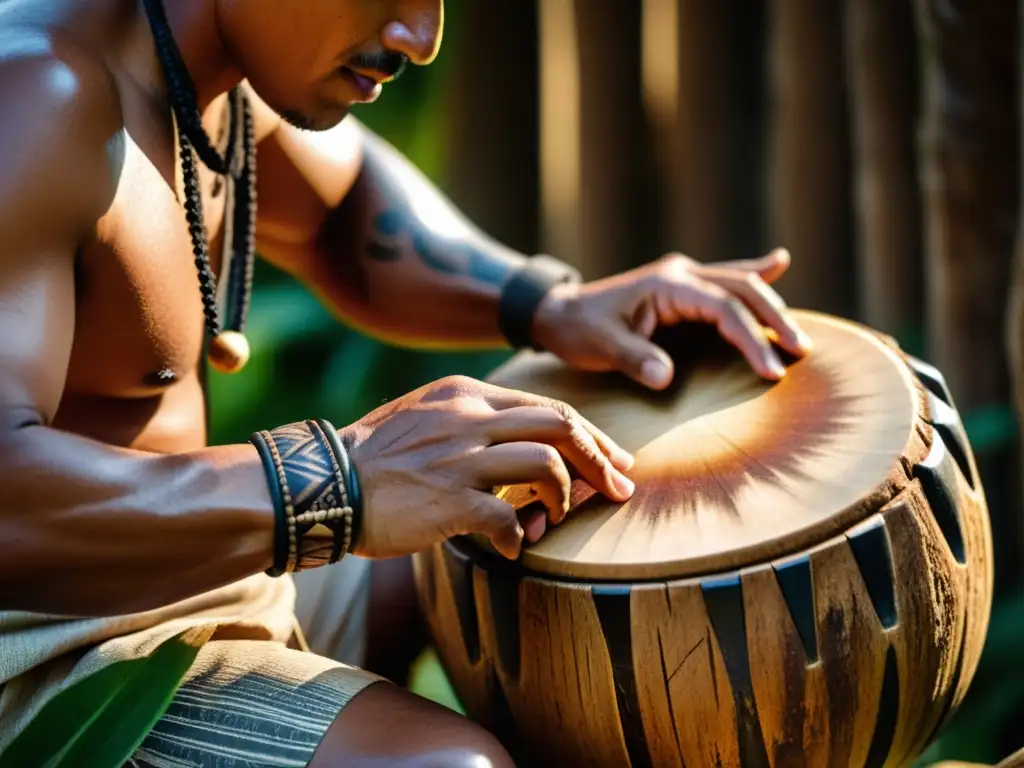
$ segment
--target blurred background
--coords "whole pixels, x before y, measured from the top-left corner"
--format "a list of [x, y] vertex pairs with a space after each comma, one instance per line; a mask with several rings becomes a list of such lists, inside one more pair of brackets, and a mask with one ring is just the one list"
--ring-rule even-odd
[[[966, 703], [921, 764], [947, 758], [994, 762], [1024, 745], [1024, 651], [1024, 544], [1015, 384], [1020, 350], [1015, 254], [1020, 216], [1018, 3], [942, 0], [448, 0], [443, 50], [434, 66], [410, 71], [357, 116], [403, 151], [481, 227], [524, 253], [549, 252], [578, 265], [589, 279], [617, 272], [676, 249], [703, 261], [756, 256], [779, 244], [792, 250], [793, 268], [777, 287], [792, 306], [818, 309], [870, 323], [945, 372], [978, 458], [990, 505], [996, 544], [997, 596], [986, 651]], [[241, 375], [212, 378], [214, 441], [244, 441], [253, 430], [318, 415], [349, 424], [388, 399], [450, 372], [485, 377], [507, 354], [426, 353], [390, 348], [338, 325], [297, 283], [261, 263], [249, 328], [253, 359]], [[419, 661], [414, 690], [459, 709], [435, 659], [428, 653]]]

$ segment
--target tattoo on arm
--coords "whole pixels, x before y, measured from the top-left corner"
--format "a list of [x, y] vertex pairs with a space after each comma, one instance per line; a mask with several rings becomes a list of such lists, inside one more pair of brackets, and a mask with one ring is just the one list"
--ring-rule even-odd
[[391, 262], [402, 260], [407, 242], [411, 244], [412, 250], [423, 264], [434, 271], [451, 275], [462, 274], [480, 282], [491, 285], [501, 285], [511, 269], [511, 265], [462, 238], [447, 238], [431, 232], [419, 224], [412, 213], [400, 204], [377, 215], [373, 223], [373, 233], [366, 247], [366, 256], [374, 261]]

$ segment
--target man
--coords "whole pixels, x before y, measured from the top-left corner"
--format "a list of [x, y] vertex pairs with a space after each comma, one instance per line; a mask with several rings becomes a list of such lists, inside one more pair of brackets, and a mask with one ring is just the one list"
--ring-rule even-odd
[[[340, 625], [363, 632], [357, 612], [365, 562], [408, 555], [454, 534], [480, 533], [510, 559], [565, 514], [570, 470], [613, 499], [628, 499], [630, 457], [566, 406], [457, 377], [428, 385], [344, 427], [318, 421], [276, 426], [241, 445], [206, 446], [202, 353], [227, 370], [245, 364], [243, 325], [252, 240], [261, 255], [307, 283], [337, 314], [381, 338], [404, 342], [538, 345], [583, 370], [619, 370], [656, 390], [671, 381], [671, 361], [648, 340], [659, 323], [713, 322], [766, 378], [785, 373], [762, 328], [772, 327], [786, 350], [802, 356], [809, 346], [768, 284], [789, 266], [785, 251], [746, 263], [700, 265], [676, 255], [612, 279], [578, 285], [556, 270], [522, 269], [529, 261], [475, 230], [395, 152], [346, 115], [352, 103], [371, 100], [404, 63], [426, 65], [436, 56], [443, 26], [440, 0], [201, 0], [3, 0], [0, 4], [0, 461], [0, 749], [61, 689], [116, 660], [141, 656], [186, 627], [216, 627], [164, 716], [132, 759], [135, 765], [416, 765], [510, 765], [497, 741], [464, 719], [338, 659]], [[488, 493], [495, 485], [534, 483], [548, 512], [520, 523], [514, 510]], [[335, 658], [304, 651], [296, 624], [294, 580], [311, 645]]]

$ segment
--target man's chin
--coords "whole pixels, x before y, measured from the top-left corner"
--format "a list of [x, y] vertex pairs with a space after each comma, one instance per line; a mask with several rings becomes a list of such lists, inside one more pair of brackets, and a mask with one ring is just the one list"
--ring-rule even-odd
[[314, 116], [297, 110], [281, 109], [276, 111], [286, 123], [302, 131], [319, 132], [327, 131], [339, 125], [349, 113], [349, 106], [337, 109]]

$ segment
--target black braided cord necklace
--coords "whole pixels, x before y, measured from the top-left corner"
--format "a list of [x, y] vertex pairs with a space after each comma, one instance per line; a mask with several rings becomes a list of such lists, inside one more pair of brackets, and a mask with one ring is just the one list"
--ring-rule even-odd
[[[203, 128], [195, 87], [174, 40], [161, 0], [143, 0], [168, 90], [171, 108], [178, 130], [178, 146], [183, 178], [185, 215], [189, 228], [203, 305], [207, 335], [207, 357], [212, 367], [221, 372], [233, 373], [242, 370], [249, 358], [249, 346], [244, 333], [251, 297], [255, 251], [256, 197], [256, 141], [251, 105], [239, 85], [228, 93], [229, 124], [227, 146], [222, 156]], [[225, 323], [221, 322], [217, 293], [217, 280], [210, 267], [209, 246], [203, 216], [201, 193], [195, 155], [213, 172], [225, 177], [234, 209], [225, 214], [225, 256], [229, 258], [222, 277], [226, 282], [224, 294]]]

